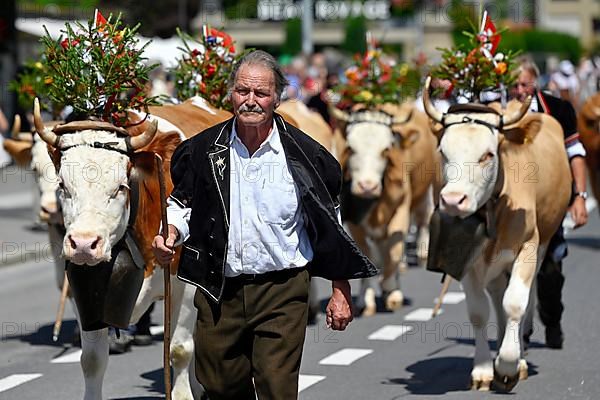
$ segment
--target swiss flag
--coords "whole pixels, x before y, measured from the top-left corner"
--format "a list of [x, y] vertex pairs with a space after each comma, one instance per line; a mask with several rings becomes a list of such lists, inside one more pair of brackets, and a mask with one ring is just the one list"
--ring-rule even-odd
[[98, 9], [95, 9], [94, 24], [96, 29], [103, 26], [107, 24], [107, 20], [106, 19], [101, 13]]
[[486, 47], [492, 55], [495, 54], [497, 48], [501, 39], [501, 35], [497, 34], [497, 30], [487, 11], [484, 11], [482, 20], [481, 29], [478, 37], [480, 41], [483, 45], [487, 45]]

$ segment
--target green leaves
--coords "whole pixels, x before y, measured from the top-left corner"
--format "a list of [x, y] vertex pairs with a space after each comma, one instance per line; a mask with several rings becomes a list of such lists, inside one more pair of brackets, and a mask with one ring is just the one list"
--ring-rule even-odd
[[57, 40], [53, 40], [48, 33], [41, 39], [46, 48], [44, 55], [48, 65], [48, 76], [53, 80], [48, 89], [48, 97], [55, 103], [72, 106], [74, 111], [83, 118], [96, 117], [122, 127], [128, 122], [125, 111], [129, 109], [146, 110], [149, 105], [157, 104], [156, 97], [147, 97], [146, 86], [149, 80], [149, 73], [156, 65], [146, 66], [145, 59], [141, 55], [145, 46], [140, 48], [136, 34], [139, 24], [132, 28], [123, 27], [119, 15], [113, 23], [111, 15], [105, 24], [94, 25], [94, 20], [89, 20], [87, 26], [77, 22], [73, 28], [68, 22], [62, 36]]

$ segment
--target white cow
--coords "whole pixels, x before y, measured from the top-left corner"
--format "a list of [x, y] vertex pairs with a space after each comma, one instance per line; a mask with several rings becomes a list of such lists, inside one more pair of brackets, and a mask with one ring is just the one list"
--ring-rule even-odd
[[[151, 250], [151, 240], [157, 232], [160, 222], [160, 206], [153, 152], [160, 154], [165, 160], [165, 178], [170, 185], [169, 173], [170, 156], [181, 139], [176, 132], [156, 134], [156, 124], [144, 124], [147, 130], [134, 137], [120, 136], [111, 128], [89, 129], [67, 125], [65, 132], [59, 135], [44, 127], [39, 112], [39, 105], [36, 100], [34, 111], [34, 121], [37, 132], [44, 141], [53, 147], [60, 185], [59, 195], [66, 231], [62, 245], [63, 256], [73, 264], [92, 266], [111, 259], [111, 252], [116, 243], [125, 235], [129, 221], [131, 195], [130, 188], [132, 176], [137, 176], [139, 180], [139, 202], [133, 228], [133, 235], [143, 256], [146, 272], [131, 318], [132, 322], [136, 322], [150, 304], [163, 296], [162, 269], [158, 269]], [[172, 325], [171, 362], [174, 382], [172, 394], [174, 399], [193, 399], [189, 378], [188, 369], [193, 353], [193, 341], [192, 334], [195, 318], [192, 308], [194, 290], [171, 275], [172, 295]], [[82, 332], [82, 349], [81, 364], [85, 381], [85, 400], [102, 400], [102, 383], [108, 360], [108, 327], [93, 331]]]

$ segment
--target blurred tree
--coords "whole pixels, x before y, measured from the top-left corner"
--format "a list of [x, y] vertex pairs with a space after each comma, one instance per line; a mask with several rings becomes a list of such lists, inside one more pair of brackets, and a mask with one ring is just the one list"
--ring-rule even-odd
[[342, 45], [342, 49], [352, 54], [358, 53], [363, 54], [366, 50], [366, 35], [367, 29], [365, 17], [361, 16], [356, 17], [349, 17], [345, 22], [345, 39]]
[[222, 3], [225, 14], [226, 17], [231, 20], [252, 19], [257, 18], [257, 8], [258, 0], [222, 0]]
[[289, 54], [294, 55], [300, 53], [302, 50], [302, 22], [300, 18], [295, 18], [286, 21], [286, 38], [284, 43], [282, 47], [282, 52], [285, 54]]
[[[139, 31], [141, 35], [149, 37], [157, 36], [163, 38], [167, 38], [176, 35], [176, 28], [179, 27], [182, 31], [191, 32], [192, 28], [200, 29], [197, 27], [191, 27], [191, 20], [197, 15], [200, 6], [200, 2], [195, 0], [166, 0], [147, 2], [136, 0], [101, 0], [99, 7], [105, 5], [112, 9], [118, 9], [122, 11], [124, 21], [129, 25], [141, 24]], [[179, 20], [181, 15], [182, 21]]]

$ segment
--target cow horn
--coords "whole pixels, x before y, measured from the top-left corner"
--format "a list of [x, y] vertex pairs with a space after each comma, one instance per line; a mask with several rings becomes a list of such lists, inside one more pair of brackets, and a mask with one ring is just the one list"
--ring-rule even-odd
[[40, 111], [40, 107], [38, 98], [36, 97], [34, 101], [34, 122], [35, 130], [44, 141], [53, 147], [58, 148], [59, 146], [60, 137], [50, 130], [45, 129], [41, 116]]
[[333, 105], [330, 105], [329, 108], [330, 113], [334, 116], [333, 117], [339, 121], [344, 122], [348, 122], [349, 120], [349, 114]]
[[425, 111], [430, 118], [436, 122], [442, 123], [443, 117], [443, 113], [436, 109], [431, 101], [429, 91], [430, 93], [431, 76], [428, 76], [425, 82], [425, 86], [423, 90], [423, 102]]
[[19, 136], [21, 128], [21, 120], [20, 115], [16, 114], [15, 113], [14, 118], [12, 132], [12, 138], [16, 140], [19, 140]]
[[527, 98], [522, 104], [520, 109], [517, 112], [510, 116], [505, 120], [504, 119], [504, 115], [501, 116], [502, 125], [504, 126], [508, 126], [513, 124], [517, 122], [523, 118], [524, 116], [529, 110], [532, 101], [532, 97], [531, 95], [527, 97]]
[[153, 120], [150, 124], [149, 128], [143, 133], [137, 136], [129, 137], [128, 140], [128, 147], [130, 151], [134, 151], [143, 147], [149, 144], [153, 139], [157, 131], [158, 120]]
[[394, 116], [392, 120], [392, 125], [399, 125], [404, 124], [410, 121], [412, 117], [414, 109], [411, 108], [406, 117], [407, 118], [401, 119], [395, 116]]
[[598, 118], [600, 117], [600, 107], [594, 107], [594, 111], [593, 111], [595, 116]]

